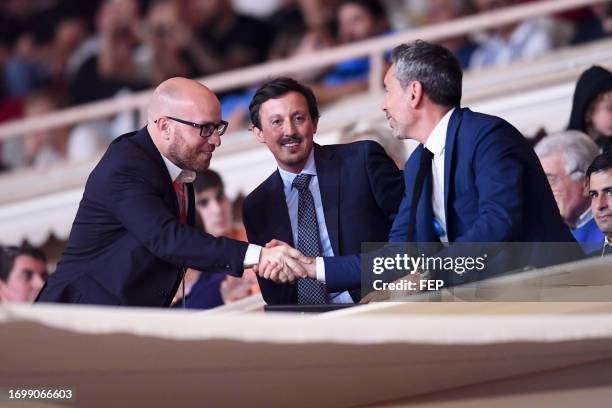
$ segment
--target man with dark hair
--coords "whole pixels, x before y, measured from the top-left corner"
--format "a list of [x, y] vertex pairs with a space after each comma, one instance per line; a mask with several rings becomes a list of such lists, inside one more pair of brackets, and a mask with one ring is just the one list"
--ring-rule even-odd
[[[403, 192], [402, 174], [378, 143], [363, 141], [342, 145], [321, 146], [313, 143], [313, 136], [317, 130], [319, 114], [315, 97], [310, 89], [290, 78], [278, 78], [263, 85], [256, 93], [250, 105], [250, 111], [254, 135], [259, 142], [266, 144], [276, 159], [279, 169], [245, 198], [243, 217], [249, 241], [263, 245], [274, 239], [284, 241], [309, 256], [334, 256], [360, 253], [362, 242], [385, 240], [397, 211]], [[350, 303], [357, 299], [357, 292], [351, 297], [342, 286], [337, 286], [331, 291], [313, 279], [300, 279], [296, 285], [279, 284], [259, 279], [263, 298], [270, 304], [299, 304]]]
[[591, 198], [591, 208], [597, 224], [599, 228], [605, 236], [605, 240], [601, 254], [606, 255], [612, 254], [612, 151], [608, 151], [596, 157], [587, 170], [587, 176], [589, 179], [589, 195]]
[[[382, 107], [395, 137], [402, 139], [414, 139], [420, 143], [404, 166], [405, 193], [388, 238], [390, 242], [420, 242], [439, 243], [447, 247], [451, 243], [550, 242], [569, 242], [575, 251], [567, 251], [567, 258], [574, 259], [581, 253], [560, 214], [543, 170], [533, 150], [518, 130], [502, 119], [460, 107], [462, 84], [462, 71], [456, 57], [444, 47], [421, 41], [397, 46], [393, 51], [392, 64], [384, 79], [386, 93]], [[325, 257], [323, 262], [312, 263], [308, 274], [325, 282], [329, 290], [339, 287], [360, 287], [360, 268], [356, 257]], [[528, 265], [538, 267], [551, 264], [553, 256], [530, 245], [513, 256], [503, 250], [495, 255], [495, 260], [509, 270]], [[458, 274], [451, 270], [441, 270], [436, 274], [447, 286], [482, 278], [477, 272]]]
[[33, 302], [47, 279], [46, 258], [43, 252], [26, 244], [19, 247], [0, 247], [0, 302]]

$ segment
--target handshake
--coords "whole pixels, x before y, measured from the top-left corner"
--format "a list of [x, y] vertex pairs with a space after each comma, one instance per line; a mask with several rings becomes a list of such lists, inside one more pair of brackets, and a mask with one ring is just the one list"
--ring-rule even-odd
[[283, 241], [277, 240], [272, 240], [261, 250], [259, 263], [252, 268], [260, 277], [271, 280], [276, 283], [293, 283], [299, 278], [309, 278], [316, 279], [315, 262], [315, 258], [306, 257], [299, 251], [293, 248]]

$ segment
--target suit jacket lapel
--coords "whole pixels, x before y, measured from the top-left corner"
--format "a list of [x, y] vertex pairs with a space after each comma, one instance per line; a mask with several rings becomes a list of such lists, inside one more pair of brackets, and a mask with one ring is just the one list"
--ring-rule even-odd
[[334, 160], [333, 153], [324, 147], [314, 144], [314, 155], [319, 185], [324, 212], [326, 226], [334, 253], [336, 256], [340, 255], [339, 244], [339, 225], [340, 165], [338, 161]]
[[452, 174], [454, 150], [457, 135], [461, 122], [463, 110], [458, 107], [451, 115], [448, 126], [447, 131], [445, 144], [444, 183], [444, 206], [446, 222], [447, 226], [446, 230], [448, 239], [451, 240], [451, 238], [448, 234], [450, 221], [448, 215], [449, 191], [450, 185], [452, 181]]
[[154, 144], [150, 136], [146, 127], [144, 127], [131, 137], [131, 140], [137, 144], [146, 154], [149, 158], [157, 164], [160, 170], [161, 176], [167, 181], [164, 183], [164, 197], [165, 201], [171, 204], [174, 213], [178, 216], [179, 214], [178, 199], [174, 190], [171, 179], [164, 161], [160, 153]]
[[270, 221], [271, 237], [282, 240], [293, 247], [295, 247], [289, 214], [284, 191], [284, 185], [280, 174], [277, 169], [269, 179], [266, 194], [269, 205], [265, 206], [267, 213], [265, 219]]

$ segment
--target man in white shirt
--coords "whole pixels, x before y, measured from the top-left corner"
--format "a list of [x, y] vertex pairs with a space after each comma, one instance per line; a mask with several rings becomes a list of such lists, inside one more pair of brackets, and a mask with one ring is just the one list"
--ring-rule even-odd
[[[539, 267], [576, 259], [583, 254], [561, 217], [543, 170], [533, 150], [518, 130], [503, 119], [461, 108], [462, 72], [456, 57], [444, 47], [421, 41], [396, 46], [392, 54], [392, 64], [384, 79], [386, 92], [383, 107], [394, 136], [400, 139], [414, 139], [420, 143], [406, 163], [404, 170], [405, 193], [388, 238], [390, 243], [429, 243], [431, 247], [446, 246], [448, 251], [458, 247], [451, 243], [470, 243], [470, 251], [483, 255], [481, 243], [501, 243], [487, 261], [488, 268], [483, 271], [473, 270], [469, 273], [456, 273], [453, 268], [437, 268], [434, 276], [448, 286], [490, 277], [494, 274], [530, 266]], [[330, 290], [339, 287], [358, 287], [362, 284], [359, 257], [323, 257], [324, 262], [311, 263], [307, 268], [310, 276], [324, 282]], [[538, 243], [567, 243], [562, 253], [542, 251]], [[516, 252], [508, 242], [529, 243]]]

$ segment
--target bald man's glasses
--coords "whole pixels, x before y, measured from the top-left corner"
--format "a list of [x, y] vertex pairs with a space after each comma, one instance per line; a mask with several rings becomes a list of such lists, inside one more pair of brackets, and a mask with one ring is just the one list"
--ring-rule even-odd
[[[228, 122], [223, 120], [217, 123], [209, 123], [199, 124], [184, 120], [172, 117], [165, 116], [165, 118], [187, 125], [195, 128], [200, 130], [200, 137], [205, 138], [210, 137], [216, 129], [220, 137], [226, 132], [228, 126]], [[153, 123], [157, 123], [156, 119]]]

